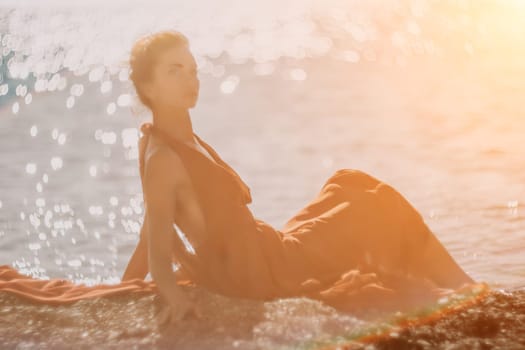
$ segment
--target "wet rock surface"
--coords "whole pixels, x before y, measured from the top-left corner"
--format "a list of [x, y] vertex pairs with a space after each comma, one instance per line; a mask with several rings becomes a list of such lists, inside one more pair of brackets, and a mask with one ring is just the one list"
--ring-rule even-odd
[[510, 292], [501, 290], [492, 292], [477, 303], [464, 309], [423, 325], [408, 327], [372, 344], [364, 345], [355, 348], [368, 350], [375, 349], [381, 350], [392, 349], [445, 349], [449, 350], [466, 349], [525, 349], [525, 290], [517, 290]]
[[[165, 304], [158, 295], [132, 296], [118, 296], [82, 300], [68, 305], [54, 306], [35, 304], [17, 296], [4, 292], [0, 293], [0, 338], [3, 349], [23, 349], [27, 348], [54, 349], [69, 348], [154, 349], [273, 349], [316, 348], [314, 340], [324, 339], [324, 348], [332, 340], [333, 348], [348, 349], [525, 349], [525, 290], [504, 291], [496, 289], [474, 304], [426, 323], [403, 327], [394, 327], [384, 336], [373, 341], [362, 342], [349, 336], [374, 325], [374, 321], [364, 319], [341, 313], [317, 301], [305, 298], [292, 298], [266, 302], [251, 300], [231, 299], [196, 288], [191, 291], [207, 312], [202, 320], [187, 318], [175, 327], [164, 328], [158, 326], [156, 315]], [[342, 343], [343, 335], [347, 336], [346, 346]]]

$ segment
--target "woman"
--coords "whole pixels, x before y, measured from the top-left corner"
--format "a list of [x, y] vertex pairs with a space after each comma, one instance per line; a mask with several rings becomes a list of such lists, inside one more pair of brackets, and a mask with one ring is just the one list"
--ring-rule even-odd
[[[140, 165], [146, 212], [139, 242], [123, 276], [123, 281], [145, 277], [149, 270], [161, 294], [171, 306], [165, 317], [178, 320], [195, 307], [180, 290], [179, 281], [190, 280], [215, 292], [230, 296], [263, 299], [303, 295], [326, 301], [335, 306], [352, 310], [381, 303], [395, 307], [415, 304], [418, 297], [422, 302], [438, 295], [443, 288], [456, 289], [473, 281], [458, 265], [426, 225], [421, 216], [400, 193], [383, 182], [358, 170], [338, 169], [323, 185], [318, 196], [288, 221], [280, 231], [253, 216], [247, 206], [251, 201], [250, 190], [234, 170], [222, 160], [214, 149], [194, 133], [188, 110], [196, 104], [199, 91], [196, 62], [190, 51], [187, 38], [177, 31], [162, 31], [138, 40], [130, 53], [131, 78], [139, 98], [152, 112], [154, 122], [141, 125], [143, 135], [139, 142]], [[190, 241], [195, 252], [189, 252], [181, 241], [178, 230]], [[172, 270], [172, 262], [180, 266], [175, 274]]]

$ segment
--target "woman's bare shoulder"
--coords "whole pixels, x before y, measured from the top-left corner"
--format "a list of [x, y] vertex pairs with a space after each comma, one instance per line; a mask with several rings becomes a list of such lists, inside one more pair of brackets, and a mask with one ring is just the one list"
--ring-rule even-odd
[[152, 126], [151, 123], [144, 123], [140, 126], [140, 130], [144, 133], [139, 139], [138, 148], [139, 146], [139, 154], [143, 159], [145, 166], [149, 162], [153, 155], [158, 154], [162, 154], [161, 158], [167, 157], [171, 154], [173, 158], [178, 158], [178, 155], [167, 145], [162, 142], [151, 130]]
[[155, 136], [150, 135], [144, 156], [145, 178], [154, 178], [153, 181], [159, 184], [168, 182], [175, 185], [186, 185], [189, 181], [189, 174], [180, 156], [170, 147], [154, 137]]
[[163, 143], [154, 135], [149, 135], [147, 138], [145, 148], [145, 152], [144, 154], [146, 163], [154, 154], [159, 154], [172, 155], [175, 159], [180, 157], [167, 145]]

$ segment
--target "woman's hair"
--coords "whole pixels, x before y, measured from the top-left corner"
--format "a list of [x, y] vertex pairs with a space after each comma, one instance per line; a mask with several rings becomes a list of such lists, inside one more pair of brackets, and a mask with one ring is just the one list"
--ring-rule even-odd
[[132, 81], [140, 101], [149, 108], [152, 108], [151, 104], [147, 97], [142, 92], [141, 87], [142, 83], [150, 80], [153, 75], [153, 69], [156, 64], [156, 60], [161, 53], [170, 48], [182, 45], [189, 45], [187, 37], [178, 31], [172, 30], [165, 30], [141, 37], [134, 43], [129, 60], [130, 70], [130, 80]]

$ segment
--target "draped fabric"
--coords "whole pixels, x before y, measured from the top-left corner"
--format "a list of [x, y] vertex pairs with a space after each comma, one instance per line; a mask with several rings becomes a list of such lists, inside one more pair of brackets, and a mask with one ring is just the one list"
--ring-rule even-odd
[[[212, 292], [232, 297], [272, 300], [278, 298], [303, 296], [319, 300], [342, 310], [355, 311], [369, 308], [391, 310], [421, 305], [437, 300], [447, 290], [457, 288], [469, 281], [431, 231], [415, 208], [394, 188], [372, 176], [356, 169], [338, 169], [326, 180], [317, 196], [296, 214], [289, 219], [282, 229], [277, 229], [253, 215], [247, 205], [252, 201], [250, 189], [237, 173], [218, 154], [212, 147], [195, 134], [196, 141], [214, 158], [215, 162], [196, 149], [171, 137], [150, 123], [141, 125], [143, 135], [139, 142], [139, 165], [142, 182], [145, 173], [144, 152], [151, 137], [168, 146], [180, 157], [191, 178], [191, 182], [203, 211], [208, 229], [208, 239], [192, 259], [181, 259], [181, 266], [187, 273], [187, 279], [178, 282], [182, 285], [198, 285]], [[22, 275], [7, 264], [0, 267], [0, 290], [12, 292], [37, 302], [59, 304], [92, 297], [102, 297], [122, 293], [157, 293], [155, 282], [135, 279], [113, 285], [83, 286], [62, 279], [38, 280]], [[443, 279], [445, 275], [451, 278], [448, 282]]]

